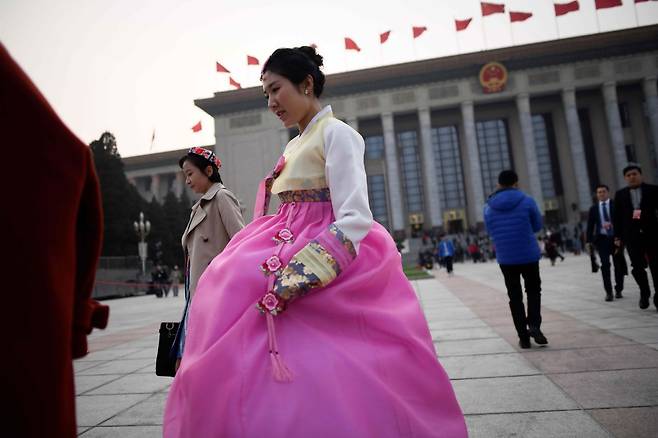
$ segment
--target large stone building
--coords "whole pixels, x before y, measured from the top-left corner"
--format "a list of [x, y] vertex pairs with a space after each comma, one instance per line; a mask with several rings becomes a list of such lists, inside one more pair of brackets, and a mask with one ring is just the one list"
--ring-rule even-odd
[[[498, 172], [513, 167], [519, 175], [521, 188], [536, 198], [548, 222], [578, 222], [591, 205], [594, 186], [601, 181], [614, 190], [623, 186], [622, 168], [630, 161], [641, 163], [646, 180], [655, 181], [658, 174], [658, 100], [657, 91], [658, 51], [658, 26], [645, 27], [328, 75], [322, 102], [331, 104], [336, 115], [358, 130], [366, 140], [365, 157], [371, 207], [376, 219], [399, 237], [415, 227], [454, 231], [481, 225], [484, 201], [494, 189]], [[268, 112], [260, 86], [221, 93], [194, 102], [215, 119], [216, 151], [223, 161], [223, 179], [245, 204], [245, 218], [249, 220], [258, 182], [273, 166], [286, 144], [297, 133], [282, 127], [277, 119]], [[156, 192], [165, 186], [178, 187], [175, 161], [182, 151], [176, 151], [169, 167], [159, 164], [166, 153], [152, 156]], [[135, 157], [125, 160], [129, 176], [138, 176], [131, 163], [151, 158]], [[146, 165], [139, 177], [149, 176]]]

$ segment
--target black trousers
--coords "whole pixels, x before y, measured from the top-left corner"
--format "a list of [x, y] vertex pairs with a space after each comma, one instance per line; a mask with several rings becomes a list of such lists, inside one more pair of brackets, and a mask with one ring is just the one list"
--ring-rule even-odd
[[[539, 271], [539, 262], [517, 265], [499, 265], [503, 274], [509, 299], [509, 304], [514, 324], [517, 332], [520, 338], [526, 338], [529, 336], [528, 327], [539, 329], [542, 321], [540, 309], [541, 305], [541, 281]], [[523, 277], [527, 299], [527, 317], [523, 299], [523, 292], [521, 282], [521, 277]]]
[[452, 273], [453, 269], [453, 256], [447, 256], [443, 258], [443, 259], [448, 273]]
[[[654, 291], [658, 291], [658, 242], [653, 239], [637, 239], [629, 242], [625, 242], [630, 257], [632, 268], [631, 272], [640, 289], [641, 297], [647, 299], [651, 296], [651, 292], [646, 271], [647, 266], [650, 269], [654, 285]], [[658, 296], [654, 296], [655, 303], [658, 307]]]
[[611, 264], [610, 260], [612, 257], [612, 263], [614, 267], [615, 281], [614, 292], [622, 292], [624, 285], [624, 276], [627, 272], [627, 268], [622, 249], [615, 254], [615, 246], [612, 236], [599, 235], [596, 240], [595, 244], [601, 263], [601, 270], [604, 287], [606, 294], [612, 294], [611, 271]]

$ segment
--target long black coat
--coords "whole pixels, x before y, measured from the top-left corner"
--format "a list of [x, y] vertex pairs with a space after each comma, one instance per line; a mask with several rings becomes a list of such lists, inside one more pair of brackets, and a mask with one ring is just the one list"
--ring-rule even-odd
[[629, 188], [627, 187], [618, 191], [615, 196], [616, 208], [614, 212], [613, 219], [614, 235], [626, 243], [631, 243], [643, 240], [647, 240], [658, 243], [658, 186], [644, 183], [641, 185], [642, 197], [640, 206], [641, 212], [640, 220], [633, 219], [633, 207]]

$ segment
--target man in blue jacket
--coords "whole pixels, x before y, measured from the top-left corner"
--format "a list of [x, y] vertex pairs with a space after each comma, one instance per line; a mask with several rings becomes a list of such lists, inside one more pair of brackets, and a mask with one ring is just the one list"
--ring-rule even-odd
[[[520, 347], [525, 349], [530, 348], [530, 336], [537, 344], [544, 345], [549, 342], [540, 330], [541, 320], [541, 282], [539, 270], [539, 261], [541, 254], [535, 235], [543, 227], [541, 214], [534, 200], [518, 189], [518, 176], [513, 170], [503, 170], [498, 177], [498, 189], [489, 198], [484, 208], [484, 219], [487, 230], [495, 243], [497, 261], [503, 274], [509, 298], [509, 304], [514, 324], [518, 334]], [[523, 301], [521, 277], [523, 277], [527, 299], [527, 317]]]

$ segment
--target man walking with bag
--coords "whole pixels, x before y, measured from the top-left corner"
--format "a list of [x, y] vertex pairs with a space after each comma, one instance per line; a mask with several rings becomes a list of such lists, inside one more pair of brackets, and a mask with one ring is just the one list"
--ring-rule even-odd
[[[496, 258], [504, 277], [509, 299], [509, 305], [521, 348], [526, 349], [531, 347], [530, 336], [537, 344], [544, 345], [549, 342], [541, 331], [541, 282], [539, 270], [539, 261], [541, 254], [535, 235], [543, 227], [541, 214], [534, 200], [518, 189], [518, 175], [512, 170], [503, 170], [498, 177], [498, 189], [489, 198], [484, 207], [484, 217], [485, 225], [496, 246]], [[527, 299], [527, 317], [523, 299], [521, 277], [523, 277]]]

